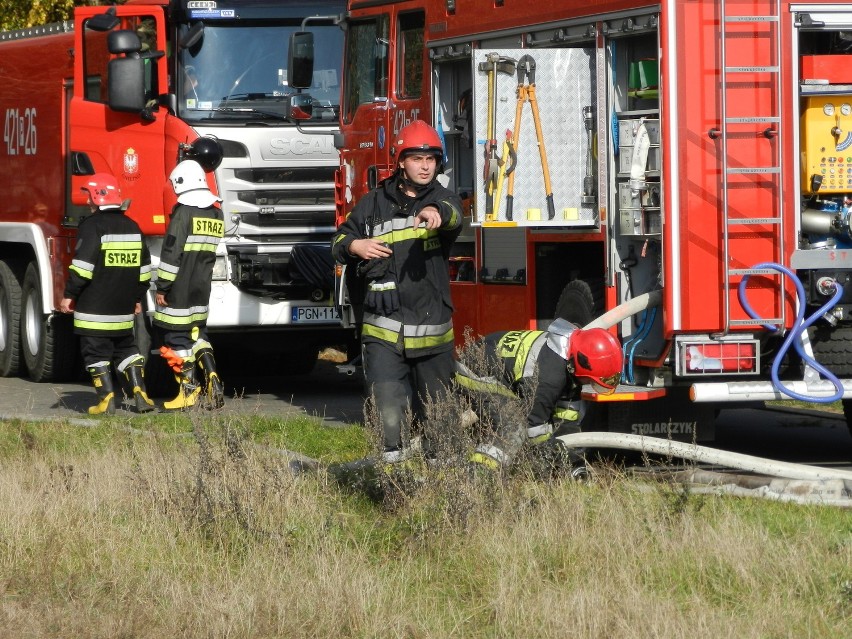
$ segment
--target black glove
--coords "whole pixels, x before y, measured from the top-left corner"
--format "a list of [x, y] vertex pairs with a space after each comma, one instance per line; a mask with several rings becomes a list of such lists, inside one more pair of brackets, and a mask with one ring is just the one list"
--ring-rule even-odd
[[390, 265], [390, 258], [373, 258], [368, 260], [363, 260], [358, 263], [356, 271], [358, 276], [363, 277], [368, 280], [378, 280], [384, 278]]
[[398, 310], [400, 305], [399, 296], [395, 281], [374, 281], [369, 283], [364, 302], [365, 309], [376, 314], [387, 316]]

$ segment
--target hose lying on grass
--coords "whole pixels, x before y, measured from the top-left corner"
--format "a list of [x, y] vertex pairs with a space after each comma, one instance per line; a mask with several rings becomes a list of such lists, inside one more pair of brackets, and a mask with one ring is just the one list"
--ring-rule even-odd
[[[843, 502], [833, 505], [845, 505], [852, 506], [852, 471], [842, 469], [817, 467], [773, 460], [701, 446], [695, 444], [631, 434], [604, 432], [579, 432], [556, 437], [566, 448], [613, 448], [630, 450], [679, 458], [701, 463], [712, 464], [768, 476], [794, 480], [805, 480], [823, 482], [842, 481], [844, 488], [835, 490], [834, 494], [840, 494], [840, 499], [816, 499], [813, 503]], [[759, 496], [771, 496], [764, 494], [768, 491], [763, 487], [753, 494]], [[732, 476], [730, 484], [737, 483]]]

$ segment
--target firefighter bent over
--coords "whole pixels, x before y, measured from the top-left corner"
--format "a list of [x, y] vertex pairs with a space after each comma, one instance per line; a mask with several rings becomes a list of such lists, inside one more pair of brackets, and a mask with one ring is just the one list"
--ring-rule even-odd
[[[435, 179], [443, 164], [444, 151], [437, 131], [419, 119], [401, 129], [394, 141], [392, 152], [398, 168], [394, 175], [384, 180], [358, 202], [332, 241], [332, 253], [337, 261], [358, 269], [366, 286], [361, 334], [364, 372], [368, 387], [374, 396], [383, 436], [382, 460], [387, 463], [400, 462], [408, 456], [409, 448], [403, 440], [402, 428], [407, 411], [413, 407], [416, 417], [421, 417], [423, 401], [440, 397], [451, 384], [453, 372], [453, 333], [448, 260], [450, 250], [461, 230], [461, 199]], [[426, 430], [424, 449], [429, 455], [430, 433]]]
[[[535, 445], [550, 441], [562, 416], [558, 406], [560, 398], [588, 382], [598, 394], [611, 394], [620, 382], [623, 360], [622, 349], [616, 338], [603, 329], [597, 328], [583, 330], [562, 319], [557, 319], [544, 331], [508, 331], [492, 333], [482, 339], [483, 356], [488, 370], [474, 372], [462, 362], [457, 362], [456, 383], [474, 396], [483, 411], [487, 411], [494, 429], [490, 439], [480, 444], [470, 458], [471, 462], [493, 469], [505, 468], [510, 465], [525, 444]], [[528, 398], [529, 406], [524, 423], [517, 423], [507, 405], [517, 397]]]
[[[208, 408], [221, 408], [224, 404], [224, 387], [217, 372], [212, 346], [207, 339], [206, 328], [216, 247], [224, 235], [224, 218], [221, 209], [215, 203], [222, 201], [209, 190], [203, 168], [194, 160], [185, 160], [178, 164], [169, 177], [177, 198], [163, 243], [157, 275], [156, 309], [153, 324], [163, 330], [164, 345], [160, 352], [175, 372], [179, 387], [177, 397], [163, 404], [166, 410], [180, 410], [196, 405], [203, 390], [206, 396]], [[202, 375], [196, 371], [198, 365]]]
[[86, 193], [93, 215], [86, 217], [79, 226], [77, 243], [60, 309], [64, 313], [74, 312], [74, 331], [79, 335], [83, 361], [97, 391], [98, 403], [88, 409], [89, 414], [113, 414], [115, 410], [115, 392], [112, 367], [113, 364], [138, 412], [148, 412], [155, 408], [146, 391], [143, 372], [144, 360], [135, 342], [133, 330], [135, 314], [141, 313], [141, 300], [148, 288], [151, 276], [150, 256], [139, 226], [123, 214], [121, 194], [116, 179], [110, 174], [98, 173], [89, 177], [82, 189]]

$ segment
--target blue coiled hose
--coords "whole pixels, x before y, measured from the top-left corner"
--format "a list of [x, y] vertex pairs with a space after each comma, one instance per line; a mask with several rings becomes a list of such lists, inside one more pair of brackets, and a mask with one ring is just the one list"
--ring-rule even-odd
[[[755, 264], [753, 269], [770, 269], [778, 271], [790, 277], [796, 287], [798, 302], [798, 309], [796, 319], [778, 352], [771, 368], [771, 376], [773, 385], [776, 389], [794, 399], [802, 401], [818, 403], [829, 403], [842, 399], [844, 392], [843, 386], [836, 376], [805, 352], [802, 344], [801, 335], [826, 312], [837, 304], [843, 293], [843, 287], [835, 281], [835, 293], [829, 301], [805, 320], [805, 294], [803, 285], [794, 272], [782, 265], [770, 262]], [[800, 394], [787, 388], [780, 380], [778, 372], [782, 361], [789, 349], [792, 343], [801, 357], [809, 365], [835, 386], [835, 394], [828, 397], [812, 397]], [[748, 304], [746, 294], [746, 284], [751, 274], [745, 274], [738, 287], [739, 301], [750, 317], [757, 320], [761, 319]], [[763, 324], [768, 329], [774, 331], [779, 330], [775, 325]]]

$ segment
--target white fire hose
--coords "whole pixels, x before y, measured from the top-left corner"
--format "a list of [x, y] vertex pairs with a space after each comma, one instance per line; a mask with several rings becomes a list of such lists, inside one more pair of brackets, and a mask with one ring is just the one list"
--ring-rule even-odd
[[659, 306], [662, 301], [662, 290], [659, 289], [636, 296], [605, 313], [583, 327], [583, 329], [596, 328], [602, 328], [607, 329], [648, 308]]
[[[595, 448], [617, 448], [670, 456], [697, 462], [713, 464], [769, 476], [797, 480], [812, 480], [819, 481], [844, 480], [847, 494], [852, 494], [852, 471], [817, 467], [773, 460], [701, 446], [695, 444], [623, 433], [599, 432], [581, 432], [556, 437], [568, 448], [584, 447]], [[633, 298], [595, 319], [582, 328], [609, 328], [646, 309], [660, 305], [662, 301], [662, 290], [655, 290]]]
[[556, 437], [567, 447], [612, 448], [625, 449], [676, 457], [697, 462], [714, 464], [772, 477], [820, 483], [803, 492], [801, 485], [793, 487], [792, 493], [788, 488], [791, 484], [777, 479], [754, 490], [736, 486], [736, 478], [732, 477], [730, 482], [707, 489], [699, 489], [695, 492], [724, 492], [731, 495], [761, 497], [803, 504], [816, 504], [852, 508], [852, 471], [783, 462], [700, 446], [695, 444], [629, 434], [602, 432], [581, 432]]
[[604, 432], [579, 432], [556, 437], [567, 447], [612, 448], [625, 449], [676, 457], [697, 462], [715, 464], [766, 475], [791, 479], [816, 480], [841, 479], [852, 482], [852, 470], [825, 468], [772, 460], [711, 448], [690, 443], [631, 434]]

